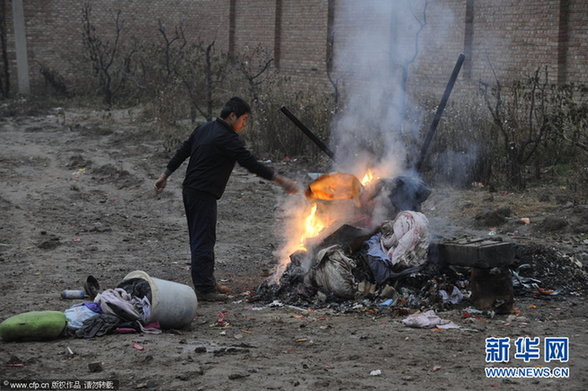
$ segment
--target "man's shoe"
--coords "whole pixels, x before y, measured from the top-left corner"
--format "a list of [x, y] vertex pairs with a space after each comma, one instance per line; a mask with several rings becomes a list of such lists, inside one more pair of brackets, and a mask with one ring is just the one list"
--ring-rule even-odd
[[228, 294], [230, 292], [230, 288], [224, 285], [217, 284], [216, 287], [216, 291], [219, 293], [224, 294]]
[[198, 301], [207, 302], [225, 301], [229, 298], [226, 294], [219, 293], [215, 291], [207, 292], [205, 292], [195, 291], [197, 296]]

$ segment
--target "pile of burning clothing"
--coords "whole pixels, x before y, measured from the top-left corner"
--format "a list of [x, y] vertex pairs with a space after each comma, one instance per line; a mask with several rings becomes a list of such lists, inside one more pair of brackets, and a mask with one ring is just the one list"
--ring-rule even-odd
[[253, 299], [270, 302], [277, 300], [293, 305], [336, 306], [343, 311], [363, 303], [367, 306], [384, 303], [395, 307], [426, 308], [446, 308], [462, 302], [465, 298], [478, 309], [496, 313], [509, 313], [513, 308], [514, 294], [539, 294], [543, 298], [562, 293], [577, 295], [585, 291], [588, 276], [581, 263], [574, 259], [540, 245], [514, 244], [499, 237], [444, 239], [430, 232], [428, 219], [421, 211], [421, 205], [432, 192], [418, 179], [406, 176], [378, 180], [366, 187], [352, 174], [337, 173], [321, 176], [309, 185], [305, 195], [312, 205], [311, 212], [304, 220], [310, 227], [294, 251], [289, 252], [288, 262], [283, 264], [272, 280], [259, 286]]
[[[260, 286], [257, 293], [260, 298], [270, 300], [279, 298], [288, 302], [300, 304], [304, 302], [357, 300], [369, 297], [392, 297], [402, 295], [398, 281], [414, 280], [409, 285], [422, 289], [437, 272], [434, 263], [429, 262], [431, 245], [428, 218], [420, 212], [422, 204], [432, 192], [420, 179], [403, 175], [392, 179], [379, 179], [369, 186], [363, 186], [354, 175], [343, 173], [335, 173], [321, 176], [309, 185], [305, 194], [307, 199], [318, 204], [323, 216], [324, 228], [321, 235], [307, 241], [302, 248], [290, 255], [290, 261], [275, 284], [265, 283]], [[339, 200], [347, 200], [349, 207], [342, 214]], [[404, 289], [405, 298], [411, 301], [411, 294]], [[450, 287], [448, 297], [453, 292]]]

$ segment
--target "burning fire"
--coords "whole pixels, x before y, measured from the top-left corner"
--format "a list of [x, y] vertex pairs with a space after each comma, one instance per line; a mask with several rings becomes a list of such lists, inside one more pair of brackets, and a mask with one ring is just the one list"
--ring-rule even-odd
[[319, 235], [321, 231], [325, 228], [325, 224], [316, 216], [316, 213], [318, 205], [314, 203], [311, 208], [310, 212], [304, 220], [303, 231], [300, 237], [300, 241], [298, 245], [298, 250], [306, 250], [305, 243], [306, 239], [315, 237]]
[[371, 182], [374, 178], [374, 175], [371, 169], [369, 169], [360, 181], [363, 186], [365, 186]]
[[273, 282], [279, 281], [280, 276], [290, 262], [290, 255], [297, 251], [308, 251], [313, 244], [309, 239], [317, 238], [321, 235], [328, 233], [335, 223], [343, 223], [356, 212], [363, 187], [378, 178], [370, 168], [364, 175], [361, 180], [353, 174], [337, 172], [323, 175], [310, 184], [305, 192], [306, 200], [312, 204], [305, 202], [292, 208], [292, 219], [290, 228], [287, 232], [288, 240], [280, 251], [281, 262], [272, 278]]

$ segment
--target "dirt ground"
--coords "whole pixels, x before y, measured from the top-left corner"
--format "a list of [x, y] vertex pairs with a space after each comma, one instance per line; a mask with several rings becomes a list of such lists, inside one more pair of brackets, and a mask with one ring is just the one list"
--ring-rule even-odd
[[[237, 168], [219, 205], [217, 256], [217, 277], [232, 289], [233, 299], [226, 303], [199, 303], [198, 313], [189, 330], [164, 331], [161, 335], [136, 334], [110, 335], [89, 340], [69, 338], [40, 342], [0, 342], [0, 389], [8, 389], [5, 380], [117, 380], [120, 390], [148, 389], [161, 390], [368, 390], [463, 390], [486, 389], [511, 390], [584, 390], [588, 388], [588, 307], [585, 284], [555, 296], [530, 293], [515, 297], [516, 317], [505, 315], [464, 317], [464, 305], [437, 313], [461, 326], [460, 330], [412, 329], [400, 322], [406, 315], [365, 306], [345, 313], [326, 308], [271, 307], [264, 304], [247, 302], [242, 293], [256, 289], [275, 264], [274, 250], [280, 246], [280, 201], [286, 196], [275, 186]], [[170, 179], [166, 191], [156, 196], [151, 187], [169, 157], [138, 111], [53, 110], [49, 115], [0, 118], [0, 292], [0, 321], [18, 313], [37, 310], [63, 310], [80, 301], [60, 299], [63, 289], [80, 289], [88, 274], [97, 277], [102, 289], [115, 287], [128, 272], [141, 269], [158, 278], [190, 284], [189, 255], [180, 186], [183, 168]], [[587, 270], [588, 244], [585, 196], [553, 185], [518, 194], [473, 189], [459, 191], [447, 188], [436, 188], [423, 209], [437, 231], [445, 236], [496, 234], [518, 243], [546, 245], [571, 259], [566, 280]], [[513, 360], [498, 367], [536, 366], [569, 367], [569, 379], [490, 379], [485, 374], [485, 337], [569, 337], [570, 350], [568, 363]], [[484, 209], [497, 210], [501, 207], [511, 208], [506, 224], [490, 228], [476, 218]], [[304, 181], [304, 169], [294, 163], [271, 163], [275, 169]], [[556, 270], [545, 269], [541, 277], [553, 282], [544, 289], [560, 289]], [[93, 372], [89, 364], [101, 363], [101, 371]], [[529, 217], [530, 224], [519, 221]]]

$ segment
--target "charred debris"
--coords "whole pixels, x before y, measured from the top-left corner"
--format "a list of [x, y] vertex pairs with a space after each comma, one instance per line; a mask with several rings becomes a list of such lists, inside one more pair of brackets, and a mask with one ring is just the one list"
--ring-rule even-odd
[[[379, 312], [397, 312], [402, 315], [413, 309], [435, 309], [440, 310], [471, 307], [490, 313], [510, 313], [513, 309], [515, 296], [540, 295], [542, 300], [549, 300], [558, 295], [580, 295], [585, 293], [588, 277], [578, 262], [556, 250], [544, 246], [521, 244], [505, 241], [501, 237], [479, 238], [445, 238], [427, 231], [426, 222], [415, 230], [424, 232], [428, 238], [414, 236], [415, 221], [401, 232], [409, 236], [410, 245], [402, 262], [392, 263], [387, 259], [378, 258], [378, 248], [386, 250], [382, 245], [384, 237], [400, 224], [398, 220], [408, 213], [408, 221], [421, 212], [421, 205], [432, 192], [418, 177], [401, 176], [391, 179], [379, 180], [359, 195], [356, 214], [348, 221], [325, 230], [329, 233], [304, 248], [291, 253], [287, 266], [277, 280], [263, 282], [248, 300], [264, 303], [278, 302], [299, 307], [328, 308], [340, 312], [350, 312], [374, 308]], [[385, 207], [386, 219], [374, 225], [374, 221], [361, 213], [369, 212], [370, 204], [376, 199]], [[306, 191], [308, 197], [316, 196], [315, 180]]]

